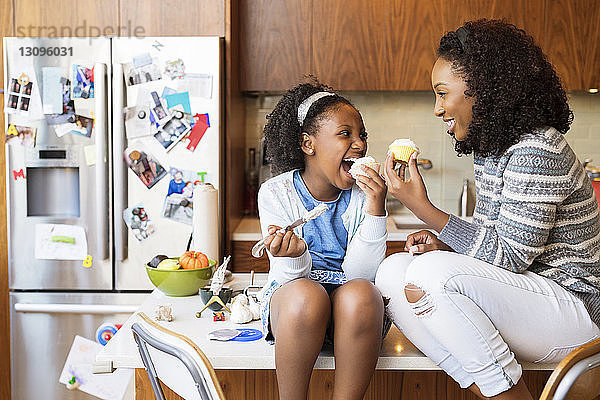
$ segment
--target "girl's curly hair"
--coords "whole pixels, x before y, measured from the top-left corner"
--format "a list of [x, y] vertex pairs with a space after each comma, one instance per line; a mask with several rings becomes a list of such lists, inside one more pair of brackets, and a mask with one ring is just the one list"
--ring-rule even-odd
[[553, 67], [531, 36], [514, 25], [498, 20], [480, 20], [467, 22], [456, 31], [446, 33], [441, 39], [436, 55], [451, 63], [453, 70], [465, 80], [467, 87], [465, 94], [476, 98], [472, 110], [472, 121], [469, 127], [467, 138], [463, 141], [455, 141], [455, 150], [460, 154], [469, 154], [473, 152], [481, 156], [499, 156], [523, 136], [545, 126], [552, 126], [564, 134], [568, 131], [574, 116], [568, 105], [566, 94]]
[[311, 77], [309, 82], [301, 84], [287, 91], [279, 101], [272, 112], [266, 116], [267, 120], [263, 133], [265, 140], [267, 161], [271, 163], [271, 169], [274, 174], [280, 174], [295, 169], [303, 169], [305, 164], [304, 159], [304, 154], [301, 148], [302, 133], [306, 132], [310, 135], [316, 135], [321, 121], [342, 104], [346, 104], [354, 107], [348, 100], [338, 94], [321, 98], [313, 103], [308, 112], [301, 127], [298, 121], [298, 108], [301, 103], [310, 96], [318, 92], [325, 91], [332, 92], [332, 88], [324, 84], [319, 83], [316, 78]]

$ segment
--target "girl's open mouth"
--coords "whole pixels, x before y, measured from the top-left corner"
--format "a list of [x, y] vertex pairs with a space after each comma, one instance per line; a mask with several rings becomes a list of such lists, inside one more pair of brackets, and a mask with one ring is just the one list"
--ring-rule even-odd
[[342, 168], [344, 172], [349, 178], [354, 179], [352, 176], [349, 171], [354, 163], [354, 161], [357, 159], [344, 159], [341, 164], [341, 168]]

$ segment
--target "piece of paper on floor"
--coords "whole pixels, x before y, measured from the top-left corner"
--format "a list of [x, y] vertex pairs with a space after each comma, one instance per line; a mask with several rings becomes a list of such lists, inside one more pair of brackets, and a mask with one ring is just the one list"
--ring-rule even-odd
[[87, 243], [85, 231], [83, 227], [75, 225], [59, 224], [35, 224], [35, 259], [42, 259], [69, 260], [84, 260], [87, 256]]
[[[95, 361], [96, 356], [103, 347], [100, 344], [80, 336], [76, 335], [59, 378], [59, 382], [66, 385], [74, 376], [79, 385], [78, 390], [103, 399], [120, 400], [124, 398], [127, 387], [133, 375], [133, 369], [118, 368], [113, 373], [107, 374], [92, 374], [92, 366]], [[65, 391], [69, 390], [65, 387]]]
[[96, 145], [87, 145], [89, 146], [84, 146], [84, 152], [86, 163], [86, 165], [91, 166], [95, 165], [96, 163]]
[[62, 86], [61, 80], [62, 76], [62, 69], [59, 67], [42, 67], [42, 74], [43, 78], [42, 85], [42, 101], [44, 114], [61, 114], [63, 111]]

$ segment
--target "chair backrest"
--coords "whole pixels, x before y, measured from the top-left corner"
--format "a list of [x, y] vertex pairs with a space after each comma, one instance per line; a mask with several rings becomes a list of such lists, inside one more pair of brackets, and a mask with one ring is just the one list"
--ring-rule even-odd
[[539, 400], [578, 400], [593, 399], [600, 396], [600, 339], [591, 342], [581, 346], [569, 353], [558, 365], [554, 370], [547, 382], [541, 395]]
[[[226, 400], [214, 370], [208, 359], [195, 343], [185, 336], [174, 332], [154, 322], [143, 313], [137, 313], [140, 320], [132, 325], [132, 331], [145, 367], [156, 399], [164, 400], [164, 394], [159, 383], [158, 378], [173, 389], [172, 383], [188, 380], [190, 384], [180, 384], [178, 394], [187, 399], [216, 400]], [[185, 369], [181, 368], [183, 363]]]

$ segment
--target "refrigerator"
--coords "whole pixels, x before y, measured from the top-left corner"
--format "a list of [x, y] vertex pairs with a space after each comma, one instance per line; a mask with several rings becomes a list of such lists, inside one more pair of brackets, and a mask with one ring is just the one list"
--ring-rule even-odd
[[[95, 340], [97, 328], [105, 323], [120, 324], [142, 303], [153, 287], [146, 274], [145, 265], [154, 255], [180, 256], [186, 249], [192, 232], [192, 214], [203, 210], [194, 206], [190, 193], [199, 185], [210, 183], [218, 190], [223, 186], [222, 155], [222, 39], [217, 37], [170, 37], [97, 38], [4, 38], [5, 125], [6, 141], [7, 223], [11, 332], [11, 377], [12, 399], [79, 399], [92, 397], [80, 391], [70, 391], [58, 381], [75, 335]], [[219, 214], [223, 202], [219, 195]]]

